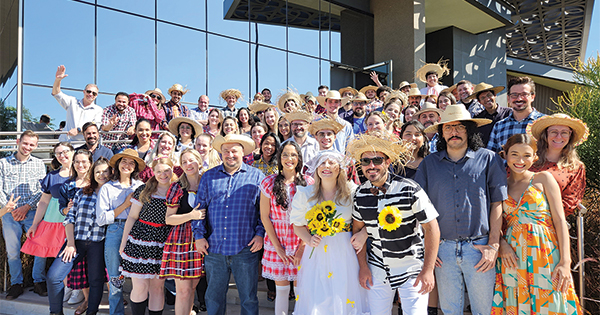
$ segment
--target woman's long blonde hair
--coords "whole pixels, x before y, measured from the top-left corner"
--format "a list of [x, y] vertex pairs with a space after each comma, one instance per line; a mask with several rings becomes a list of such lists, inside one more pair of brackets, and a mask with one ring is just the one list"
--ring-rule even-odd
[[[157, 191], [158, 187], [158, 181], [155, 176], [152, 176], [147, 182], [139, 197], [142, 203], [146, 203], [150, 201], [150, 197]], [[151, 164], [151, 167], [154, 171], [154, 167], [160, 164], [165, 164], [169, 165], [173, 170], [174, 164], [171, 158], [166, 156], [164, 157], [155, 158]], [[173, 171], [171, 181], [172, 182], [177, 180], [177, 176]]]
[[205, 137], [209, 139], [209, 150], [207, 154], [208, 158], [208, 169], [204, 169], [202, 172], [222, 164], [222, 161], [218, 153], [212, 146], [214, 139], [214, 138], [211, 134], [207, 133], [202, 134], [197, 137]]
[[[275, 134], [278, 134], [278, 129], [279, 117], [280, 117], [277, 111], [273, 108], [269, 108], [265, 110], [263, 115], [262, 122], [267, 126], [267, 130], [265, 130], [265, 133], [272, 132]], [[269, 126], [266, 121], [266, 117], [265, 117], [267, 112], [273, 112], [275, 117], [275, 123], [273, 127]]]
[[[352, 195], [347, 178], [346, 172], [342, 165], [339, 165], [339, 173], [336, 180], [336, 190], [337, 190], [334, 202], [341, 205], [347, 206], [351, 204], [352, 199]], [[321, 179], [318, 173], [318, 168], [314, 175], [314, 185], [313, 196], [309, 198], [309, 201], [315, 201], [320, 202], [324, 201], [321, 184]]]
[[[560, 157], [557, 163], [559, 169], [563, 169], [573, 170], [578, 168], [582, 163], [576, 151], [575, 146], [573, 142], [574, 133], [572, 132], [568, 142], [565, 146], [561, 151]], [[538, 160], [534, 164], [534, 166], [539, 167], [544, 165], [547, 161], [546, 156], [548, 152], [548, 145], [547, 132], [548, 128], [546, 128], [540, 135], [537, 145], [537, 152]]]
[[176, 138], [169, 132], [163, 132], [157, 139], [154, 147], [151, 152], [151, 153], [146, 155], [145, 162], [147, 165], [151, 165], [153, 161], [158, 155], [158, 150], [160, 145], [160, 141], [165, 137], [170, 137], [173, 142], [173, 148], [169, 156], [173, 161], [173, 162], [177, 162], [174, 159], [174, 153], [177, 142]]
[[[198, 163], [199, 165], [199, 176], [201, 176], [202, 170], [202, 164], [203, 160], [202, 157], [198, 151], [194, 149], [188, 148], [181, 152], [179, 164], [182, 165], [182, 159], [185, 154], [192, 154]], [[187, 190], [190, 186], [189, 181], [187, 178], [187, 174], [185, 172], [180, 176], [179, 181], [180, 183], [182, 188]]]

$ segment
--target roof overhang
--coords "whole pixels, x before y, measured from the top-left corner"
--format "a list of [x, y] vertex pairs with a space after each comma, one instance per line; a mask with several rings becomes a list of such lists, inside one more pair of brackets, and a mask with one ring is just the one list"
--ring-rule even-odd
[[481, 0], [445, 0], [441, 1], [425, 1], [426, 30], [427, 34], [451, 26], [456, 27], [473, 34], [477, 34], [496, 29], [512, 25], [511, 18], [511, 8], [503, 1], [489, 0], [485, 1]]
[[521, 76], [526, 75], [532, 78], [537, 83], [562, 91], [568, 91], [573, 89], [577, 84], [573, 82], [574, 80], [574, 70], [549, 65], [542, 63], [508, 57], [506, 62], [507, 72], [508, 75], [517, 76]]

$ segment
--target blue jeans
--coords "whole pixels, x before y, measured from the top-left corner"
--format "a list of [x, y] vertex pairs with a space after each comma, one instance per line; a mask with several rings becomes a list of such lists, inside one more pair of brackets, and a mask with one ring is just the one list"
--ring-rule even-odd
[[[104, 241], [95, 242], [75, 240], [76, 252], [76, 256], [69, 262], [64, 262], [61, 257], [57, 257], [52, 264], [48, 272], [48, 280], [47, 284], [50, 313], [61, 313], [63, 309], [64, 285], [63, 281], [72, 269], [73, 265], [87, 258], [87, 267], [88, 281], [90, 289], [89, 294], [89, 299], [87, 312], [91, 314], [97, 311], [103, 295], [104, 275], [105, 271], [104, 258]], [[61, 253], [66, 246], [66, 242], [60, 250]]]
[[[26, 231], [31, 227], [36, 211], [29, 211], [23, 221], [15, 221], [10, 213], [7, 214], [2, 217], [2, 224], [3, 236], [5, 241], [8, 261], [9, 271], [11, 279], [11, 285], [19, 284], [23, 284], [22, 264], [20, 255], [21, 243], [21, 237], [24, 231]], [[46, 257], [34, 257], [34, 263], [32, 273], [34, 283], [37, 283], [46, 281], [45, 271]]]
[[119, 268], [121, 261], [119, 250], [123, 234], [125, 222], [121, 222], [119, 221], [107, 226], [104, 251], [104, 257], [109, 279], [109, 301], [110, 313], [111, 315], [118, 314], [124, 314], [123, 296], [122, 287], [122, 280], [120, 278], [121, 274]]
[[436, 280], [438, 287], [439, 299], [442, 310], [445, 315], [462, 315], [464, 306], [464, 285], [466, 285], [471, 306], [471, 311], [473, 315], [483, 314], [488, 315], [491, 311], [495, 281], [495, 268], [484, 273], [478, 272], [474, 267], [481, 259], [482, 253], [472, 245], [484, 245], [488, 243], [488, 237], [486, 236], [481, 238], [473, 240], [441, 240], [438, 253], [438, 257], [442, 260], [442, 267], [435, 268]]
[[209, 315], [226, 315], [226, 298], [230, 276], [233, 272], [241, 303], [241, 315], [254, 315], [258, 314], [258, 303], [257, 292], [259, 257], [259, 252], [251, 253], [250, 247], [246, 247], [236, 255], [224, 255], [212, 253], [205, 255], [205, 262], [206, 274], [208, 285], [205, 296], [207, 310]]

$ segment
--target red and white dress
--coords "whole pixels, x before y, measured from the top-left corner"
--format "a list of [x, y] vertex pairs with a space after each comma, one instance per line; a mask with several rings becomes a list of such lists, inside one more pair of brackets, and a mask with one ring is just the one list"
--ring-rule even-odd
[[[300, 240], [293, 231], [293, 227], [290, 221], [290, 214], [292, 199], [296, 192], [296, 187], [295, 183], [287, 184], [288, 202], [288, 210], [277, 204], [273, 190], [275, 179], [277, 174], [267, 176], [260, 184], [261, 192], [270, 197], [270, 212], [269, 216], [273, 225], [275, 232], [280, 243], [285, 250], [287, 255], [293, 256], [297, 250]], [[297, 276], [297, 268], [291, 263], [286, 265], [278, 255], [268, 235], [269, 234], [265, 234], [264, 243], [264, 252], [262, 260], [262, 277], [276, 281], [295, 281]], [[315, 183], [310, 176], [304, 176], [308, 186]]]

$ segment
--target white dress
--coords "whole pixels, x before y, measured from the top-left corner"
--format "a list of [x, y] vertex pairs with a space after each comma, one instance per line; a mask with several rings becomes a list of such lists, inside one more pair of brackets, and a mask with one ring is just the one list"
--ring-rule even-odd
[[[361, 287], [359, 281], [359, 267], [356, 254], [350, 242], [352, 232], [340, 232], [333, 236], [324, 237], [310, 259], [312, 247], [306, 246], [299, 268], [297, 279], [297, 287], [295, 291], [297, 298], [293, 315], [349, 315], [368, 314], [368, 304], [366, 298], [366, 290]], [[291, 223], [300, 226], [308, 225], [304, 214], [316, 204], [316, 200], [307, 201], [313, 194], [314, 186], [301, 187], [299, 186], [293, 200], [290, 216]], [[336, 204], [337, 214], [341, 213], [346, 223], [352, 222], [352, 204], [350, 200], [347, 205]], [[352, 192], [357, 187], [352, 183]]]

